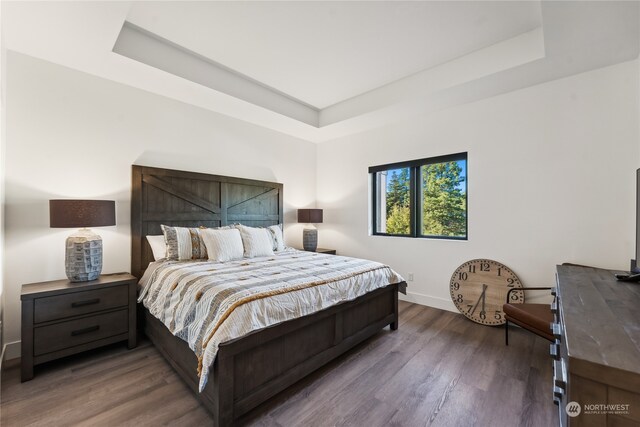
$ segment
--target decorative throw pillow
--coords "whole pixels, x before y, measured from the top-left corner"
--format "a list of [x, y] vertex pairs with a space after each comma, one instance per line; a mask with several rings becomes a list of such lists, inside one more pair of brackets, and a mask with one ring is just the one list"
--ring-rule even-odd
[[166, 256], [167, 244], [166, 246], [164, 235], [147, 235], [146, 237], [152, 250], [153, 256], [155, 261], [165, 258]]
[[208, 259], [206, 247], [200, 235], [201, 231], [205, 229], [198, 228], [176, 227], [161, 225], [164, 234], [165, 242], [167, 247], [166, 252], [166, 258], [170, 260]]
[[207, 250], [209, 260], [219, 262], [223, 262], [242, 259], [244, 250], [241, 235], [239, 230], [234, 228], [227, 229], [206, 229], [201, 231], [201, 235]]
[[285, 249], [282, 227], [282, 223], [277, 225], [270, 226], [266, 228], [270, 231], [273, 243], [273, 251], [281, 251]]
[[240, 233], [244, 249], [244, 256], [248, 258], [273, 255], [273, 243], [270, 231], [265, 228], [258, 228], [241, 225], [236, 226]]

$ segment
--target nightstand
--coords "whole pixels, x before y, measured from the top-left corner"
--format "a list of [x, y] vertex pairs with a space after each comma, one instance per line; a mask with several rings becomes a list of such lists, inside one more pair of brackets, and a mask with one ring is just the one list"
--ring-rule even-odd
[[[314, 252], [319, 253], [336, 255], [336, 250], [334, 249], [321, 248], [317, 247], [315, 251], [311, 251]], [[300, 250], [305, 250], [303, 249], [302, 249]]]
[[137, 278], [127, 273], [120, 273], [109, 275], [103, 275], [94, 281], [84, 282], [71, 282], [67, 280], [60, 280], [22, 285], [21, 295], [22, 307], [21, 378], [23, 382], [33, 378], [34, 366], [66, 356], [120, 341], [127, 340], [129, 349], [136, 347], [136, 310]]

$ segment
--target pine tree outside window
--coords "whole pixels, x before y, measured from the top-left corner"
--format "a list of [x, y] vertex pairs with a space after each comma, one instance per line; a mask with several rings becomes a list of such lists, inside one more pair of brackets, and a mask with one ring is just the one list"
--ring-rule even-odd
[[371, 167], [369, 171], [372, 179], [373, 235], [379, 235], [467, 240], [467, 152], [450, 155]]

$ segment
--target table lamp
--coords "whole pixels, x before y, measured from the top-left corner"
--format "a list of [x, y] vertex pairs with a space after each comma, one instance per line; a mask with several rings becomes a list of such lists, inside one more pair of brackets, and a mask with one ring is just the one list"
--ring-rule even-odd
[[66, 249], [65, 260], [66, 274], [71, 282], [83, 282], [97, 279], [101, 273], [102, 267], [102, 238], [86, 227], [92, 227], [111, 226], [115, 225], [115, 201], [101, 200], [68, 200], [49, 200], [50, 228], [82, 228], [66, 239]]
[[315, 251], [317, 248], [317, 230], [313, 224], [319, 223], [323, 222], [323, 209], [298, 209], [298, 222], [308, 224], [303, 231], [303, 247], [305, 251]]

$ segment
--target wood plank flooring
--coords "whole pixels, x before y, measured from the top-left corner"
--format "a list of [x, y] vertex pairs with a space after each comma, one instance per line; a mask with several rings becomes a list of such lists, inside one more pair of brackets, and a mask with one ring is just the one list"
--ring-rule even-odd
[[[556, 409], [551, 400], [551, 364], [548, 354], [548, 342], [516, 327], [511, 331], [509, 348], [504, 346], [504, 329], [479, 326], [461, 315], [400, 301], [401, 306], [399, 331], [391, 332], [388, 328], [243, 417], [238, 424], [256, 426], [483, 426], [557, 426]], [[146, 339], [136, 349], [129, 351], [121, 344], [36, 367], [36, 377], [31, 381], [21, 384], [18, 366], [7, 368], [2, 374], [0, 402], [0, 423], [4, 426], [61, 426], [70, 425], [93, 426], [200, 426], [212, 424], [209, 415], [162, 357]]]

